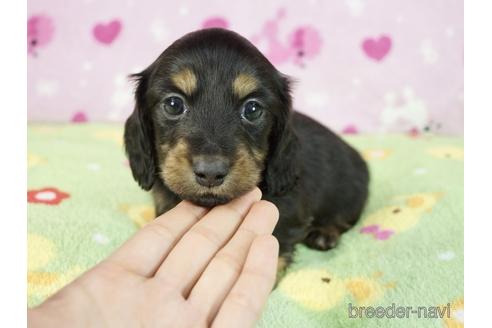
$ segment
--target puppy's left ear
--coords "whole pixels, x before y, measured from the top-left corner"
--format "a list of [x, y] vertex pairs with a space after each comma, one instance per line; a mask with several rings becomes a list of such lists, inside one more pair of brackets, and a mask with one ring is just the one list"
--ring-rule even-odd
[[135, 94], [135, 98], [136, 104], [133, 112], [127, 120], [125, 125], [124, 138], [125, 147], [134, 179], [135, 179], [144, 190], [150, 190], [155, 182], [156, 170], [153, 128], [149, 110], [146, 105], [145, 96], [148, 83], [149, 68], [141, 73], [130, 76], [137, 80], [137, 86]]
[[280, 101], [280, 107], [278, 112], [275, 116], [275, 121], [270, 136], [270, 147], [265, 169], [263, 183], [269, 193], [273, 195], [279, 195], [285, 193], [296, 185], [299, 174], [298, 147], [298, 140], [292, 125], [292, 99], [290, 93], [290, 79], [278, 72], [279, 76], [277, 82], [277, 96]]

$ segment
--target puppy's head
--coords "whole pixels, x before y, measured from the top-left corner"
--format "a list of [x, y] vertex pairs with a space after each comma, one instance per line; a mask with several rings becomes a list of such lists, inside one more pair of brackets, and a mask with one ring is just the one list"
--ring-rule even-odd
[[277, 71], [265, 57], [248, 41], [234, 32], [220, 29], [208, 29], [191, 33], [176, 41], [159, 56], [157, 60], [141, 73], [133, 75], [137, 81], [135, 110], [125, 124], [125, 145], [134, 177], [143, 189], [150, 190], [156, 179], [161, 179], [168, 188], [182, 199], [186, 199], [203, 206], [214, 206], [228, 201], [247, 192], [259, 184], [272, 193], [278, 193], [292, 185], [296, 175], [293, 155], [295, 140], [290, 124], [291, 97], [287, 78]]

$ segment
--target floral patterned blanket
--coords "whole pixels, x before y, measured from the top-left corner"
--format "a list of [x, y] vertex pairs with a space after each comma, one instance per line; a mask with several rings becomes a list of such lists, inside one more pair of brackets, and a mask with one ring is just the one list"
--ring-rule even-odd
[[[258, 327], [326, 327], [330, 326], [371, 327], [462, 327], [464, 318], [463, 239], [463, 139], [428, 135], [347, 136], [346, 139], [362, 153], [369, 163], [372, 177], [369, 203], [359, 223], [342, 237], [340, 245], [330, 252], [318, 252], [299, 245], [293, 264], [272, 294]], [[28, 129], [28, 306], [34, 306], [108, 255], [138, 229], [154, 217], [151, 197], [140, 189], [133, 180], [123, 150], [121, 125], [91, 124], [62, 125], [31, 124]]]

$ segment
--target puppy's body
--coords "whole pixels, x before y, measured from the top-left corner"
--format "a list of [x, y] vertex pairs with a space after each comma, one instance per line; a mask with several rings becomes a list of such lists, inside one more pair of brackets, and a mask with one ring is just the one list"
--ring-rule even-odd
[[366, 200], [368, 192], [367, 188], [369, 177], [367, 166], [356, 151], [328, 129], [312, 119], [298, 112], [294, 112], [293, 117], [294, 132], [298, 139], [298, 151], [295, 158], [286, 158], [287, 161], [294, 160], [300, 164], [297, 183], [289, 192], [279, 195], [270, 195], [266, 189], [265, 198], [276, 204], [279, 209], [281, 217], [274, 233], [279, 240], [285, 257], [292, 252], [292, 246], [299, 242], [304, 241], [308, 247], [324, 250], [334, 247], [340, 234], [352, 226], [360, 216]]
[[260, 52], [247, 40], [232, 32], [219, 29], [208, 29], [189, 34], [174, 43], [145, 71], [137, 75], [136, 108], [125, 124], [125, 145], [134, 177], [145, 190], [152, 190], [158, 215], [173, 207], [183, 198], [204, 206], [215, 206], [243, 194], [258, 184], [263, 193], [263, 198], [272, 201], [280, 210], [280, 220], [274, 232], [280, 243], [280, 252], [288, 261], [296, 243], [305, 242], [309, 247], [324, 250], [334, 247], [339, 235], [355, 223], [364, 207], [368, 191], [368, 169], [358, 153], [328, 129], [306, 116], [292, 111], [288, 79], [276, 70]]
[[[280, 218], [274, 233], [280, 244], [280, 255], [290, 262], [295, 244], [303, 242], [308, 246], [315, 249], [324, 250], [334, 247], [340, 234], [344, 232], [356, 223], [364, 207], [368, 192], [367, 188], [369, 177], [367, 166], [358, 153], [331, 131], [314, 120], [298, 112], [293, 112], [292, 119], [294, 133], [297, 137], [299, 151], [295, 153], [295, 158], [285, 158], [286, 161], [297, 161], [300, 165], [295, 186], [283, 193], [277, 194], [269, 192], [267, 185], [259, 185], [263, 193], [263, 198], [272, 202], [279, 208]], [[153, 188], [153, 193], [157, 215], [162, 214], [176, 205], [181, 199], [166, 187], [159, 179]]]

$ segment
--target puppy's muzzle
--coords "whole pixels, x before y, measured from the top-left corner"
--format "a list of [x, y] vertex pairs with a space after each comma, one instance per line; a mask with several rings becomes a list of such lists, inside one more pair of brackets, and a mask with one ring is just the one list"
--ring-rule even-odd
[[224, 181], [230, 169], [230, 161], [226, 158], [218, 156], [200, 156], [193, 159], [193, 169], [197, 183], [201, 185], [209, 188], [214, 187], [221, 185]]

